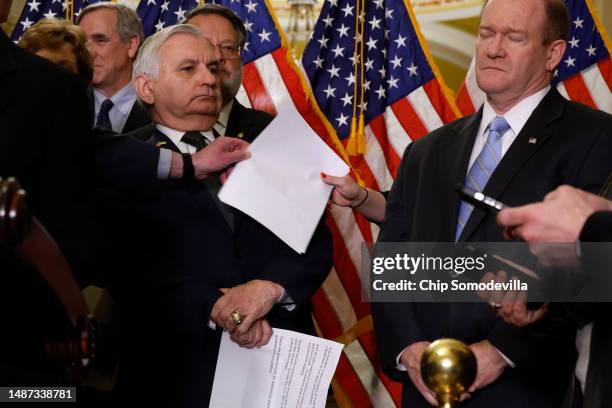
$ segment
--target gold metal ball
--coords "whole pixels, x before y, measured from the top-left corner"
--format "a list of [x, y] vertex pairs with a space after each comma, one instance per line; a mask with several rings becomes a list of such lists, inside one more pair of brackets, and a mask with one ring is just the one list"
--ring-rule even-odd
[[453, 339], [438, 339], [430, 345], [423, 354], [421, 361], [421, 374], [424, 382], [427, 386], [437, 397], [441, 407], [450, 408], [454, 406], [463, 392], [467, 391], [474, 381], [476, 377], [477, 369], [476, 359], [470, 348], [463, 342]]

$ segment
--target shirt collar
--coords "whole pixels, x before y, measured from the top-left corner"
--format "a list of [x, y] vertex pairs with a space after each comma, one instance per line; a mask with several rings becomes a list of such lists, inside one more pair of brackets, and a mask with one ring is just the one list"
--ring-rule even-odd
[[525, 125], [530, 116], [551, 89], [552, 87], [548, 86], [522, 100], [516, 105], [503, 115], [498, 115], [487, 100], [485, 100], [480, 128], [479, 135], [483, 135], [492, 120], [497, 116], [503, 116], [510, 126], [515, 135], [519, 134]]
[[224, 135], [227, 128], [230, 113], [233, 107], [234, 100], [233, 99], [223, 107], [220, 112], [217, 121], [215, 125], [215, 129], [219, 132], [220, 135]]
[[108, 98], [101, 92], [94, 88], [94, 95], [97, 108], [107, 99], [111, 99], [113, 103], [113, 107], [116, 107], [122, 114], [127, 115], [131, 110], [133, 105], [137, 98], [136, 92], [132, 82], [130, 82], [110, 98]]
[[[181, 143], [183, 143], [181, 140], [183, 136], [186, 132], [173, 129], [158, 123], [156, 124], [156, 128], [170, 139], [174, 144], [180, 150]], [[215, 138], [211, 130], [200, 132], [207, 140], [208, 142], [212, 142]]]

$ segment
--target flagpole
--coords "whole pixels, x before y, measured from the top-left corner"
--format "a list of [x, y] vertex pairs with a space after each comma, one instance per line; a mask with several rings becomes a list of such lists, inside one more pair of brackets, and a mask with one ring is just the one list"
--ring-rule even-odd
[[360, 58], [362, 77], [360, 83], [360, 95], [359, 118], [357, 134], [357, 152], [362, 155], [366, 153], [365, 131], [364, 106], [364, 76], [364, 56], [365, 24], [365, 0], [361, 0], [361, 37], [360, 48], [361, 60]]
[[66, 10], [66, 22], [70, 24], [74, 23], [74, 0], [65, 0]]
[[353, 86], [354, 90], [353, 99], [353, 108], [350, 131], [349, 134], [349, 141], [347, 145], [347, 151], [349, 155], [354, 155], [352, 141], [356, 135], [357, 122], [356, 117], [357, 113], [358, 93], [357, 83], [361, 76], [358, 70], [360, 66], [361, 54], [358, 49], [359, 45], [362, 40], [360, 32], [359, 12], [360, 0], [356, 0], [355, 23], [354, 59], [354, 82]]
[[[365, 123], [363, 115], [364, 109], [364, 58], [365, 8], [365, 0], [356, 0], [355, 25], [356, 23], [355, 50], [355, 57], [359, 54], [359, 59], [355, 58], [355, 65], [354, 72], [355, 77], [353, 101], [353, 114], [347, 148], [347, 153], [352, 156], [361, 154], [365, 154]], [[359, 112], [357, 112], [357, 103], [359, 97]], [[359, 93], [357, 86], [357, 81], [359, 81]]]

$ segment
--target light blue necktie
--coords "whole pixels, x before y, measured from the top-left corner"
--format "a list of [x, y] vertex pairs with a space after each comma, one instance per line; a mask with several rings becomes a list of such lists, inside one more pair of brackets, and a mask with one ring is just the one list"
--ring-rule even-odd
[[[502, 136], [511, 128], [503, 116], [496, 116], [490, 123], [488, 127], [489, 132], [487, 140], [483, 148], [475, 161], [469, 171], [464, 184], [468, 187], [475, 191], [482, 192], [495, 169], [501, 160], [502, 146]], [[455, 240], [458, 240], [470, 216], [473, 209], [472, 205], [461, 200], [458, 216]]]

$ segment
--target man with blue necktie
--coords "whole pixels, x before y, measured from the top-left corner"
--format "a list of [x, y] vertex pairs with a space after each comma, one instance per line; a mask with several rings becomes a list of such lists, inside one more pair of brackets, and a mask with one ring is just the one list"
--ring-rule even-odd
[[87, 35], [94, 60], [94, 74], [89, 93], [94, 115], [94, 126], [111, 130], [117, 133], [126, 133], [144, 126], [151, 122], [150, 116], [146, 110], [139, 102], [132, 83], [132, 66], [140, 45], [144, 39], [143, 27], [141, 22], [134, 10], [122, 4], [111, 2], [101, 2], [92, 4], [84, 8], [79, 14], [78, 23]]
[[[504, 240], [502, 229], [496, 225], [495, 217], [461, 201], [455, 191], [457, 184], [464, 184], [511, 206], [542, 200], [546, 194], [562, 184], [570, 184], [589, 191], [598, 191], [612, 168], [608, 157], [612, 147], [611, 116], [566, 100], [549, 84], [565, 52], [570, 21], [567, 8], [563, 0], [489, 0], [484, 3], [476, 49], [476, 72], [478, 85], [487, 95], [484, 105], [476, 114], [458, 120], [413, 143], [406, 149], [396, 180], [390, 193], [379, 242], [451, 242], [455, 241], [500, 242]], [[435, 396], [423, 383], [420, 373], [420, 358], [430, 342], [442, 337], [458, 338], [468, 344], [476, 356], [478, 372], [475, 382], [462, 397], [463, 405], [471, 407], [559, 407], [571, 370], [571, 358], [561, 359], [557, 356], [571, 356], [574, 331], [561, 322], [557, 325], [552, 312], [540, 324], [544, 327], [539, 336], [532, 335], [499, 319], [484, 303], [447, 303], [374, 303], [372, 307], [375, 326], [385, 371], [393, 378], [404, 383], [402, 407], [423, 407], [436, 404]]]

